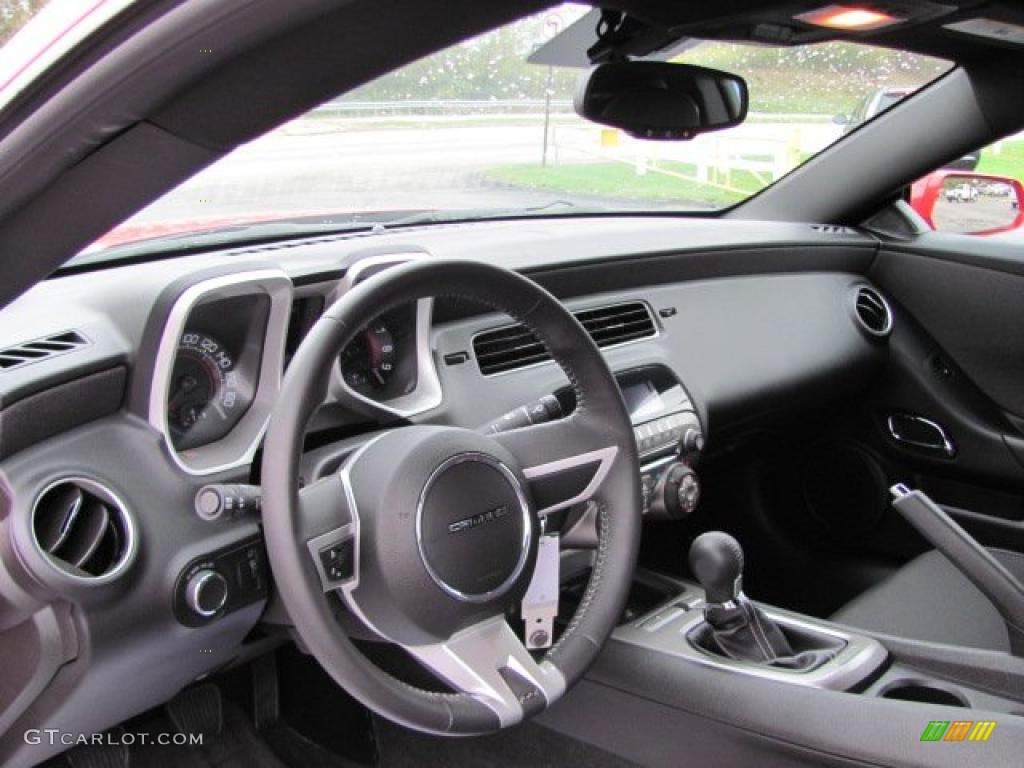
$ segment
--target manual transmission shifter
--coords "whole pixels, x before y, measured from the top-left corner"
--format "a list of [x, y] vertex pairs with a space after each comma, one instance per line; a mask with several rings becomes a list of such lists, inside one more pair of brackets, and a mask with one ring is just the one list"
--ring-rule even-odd
[[742, 592], [743, 551], [736, 539], [722, 532], [708, 532], [698, 537], [690, 547], [689, 560], [691, 570], [705, 588], [707, 604], [720, 604], [737, 600]]
[[707, 627], [698, 640], [699, 644], [707, 650], [740, 661], [788, 666], [802, 666], [804, 660], [798, 660], [787, 638], [776, 624], [765, 616], [742, 592], [742, 577], [744, 561], [742, 548], [732, 536], [718, 531], [703, 534], [694, 541], [688, 554], [691, 569], [704, 588], [706, 595], [705, 619]]

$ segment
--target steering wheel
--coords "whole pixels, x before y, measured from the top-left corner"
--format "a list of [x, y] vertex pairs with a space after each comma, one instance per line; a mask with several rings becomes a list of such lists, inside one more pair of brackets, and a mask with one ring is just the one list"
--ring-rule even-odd
[[[582, 677], [614, 627], [625, 604], [637, 556], [641, 523], [641, 497], [637, 454], [631, 424], [615, 380], [593, 340], [558, 300], [528, 279], [496, 266], [466, 261], [423, 260], [388, 269], [356, 285], [333, 304], [310, 331], [291, 361], [268, 429], [262, 464], [264, 534], [276, 585], [300, 639], [336, 682], [370, 709], [407, 727], [440, 735], [471, 735], [508, 727], [547, 708]], [[332, 475], [298, 489], [299, 464], [306, 422], [325, 398], [329, 374], [341, 350], [366, 324], [390, 309], [415, 300], [442, 295], [480, 302], [513, 317], [537, 335], [574, 387], [577, 405], [569, 417], [493, 435], [452, 427], [417, 425], [392, 429], [364, 444]], [[525, 648], [504, 615], [524, 597], [533, 575], [542, 528], [548, 514], [585, 502], [595, 503], [599, 536], [589, 582], [577, 611], [558, 641], [540, 659]], [[384, 671], [356, 648], [338, 622], [339, 601], [380, 638], [399, 645], [454, 691], [442, 694], [414, 687]]]

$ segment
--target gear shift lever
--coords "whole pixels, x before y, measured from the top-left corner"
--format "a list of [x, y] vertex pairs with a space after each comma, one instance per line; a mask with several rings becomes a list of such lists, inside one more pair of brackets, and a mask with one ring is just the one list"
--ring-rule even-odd
[[744, 562], [743, 552], [738, 542], [731, 536], [722, 532], [712, 531], [699, 536], [693, 543], [689, 552], [689, 563], [692, 571], [705, 589], [707, 603], [721, 604], [736, 601], [742, 593], [742, 574]]
[[694, 541], [690, 549], [689, 558], [691, 569], [704, 588], [706, 595], [705, 620], [710, 630], [705, 639], [706, 650], [737, 660], [766, 664], [776, 664], [794, 658], [794, 652], [785, 636], [776, 624], [767, 618], [742, 592], [743, 550], [735, 538], [722, 532], [715, 531], [703, 534]]

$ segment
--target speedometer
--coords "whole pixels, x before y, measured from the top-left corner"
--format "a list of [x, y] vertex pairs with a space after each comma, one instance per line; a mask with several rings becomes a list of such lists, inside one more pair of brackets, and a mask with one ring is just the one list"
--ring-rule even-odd
[[244, 411], [234, 359], [218, 340], [204, 333], [186, 332], [180, 341], [172, 373], [167, 406], [168, 420], [174, 444], [178, 448], [186, 448], [220, 439], [238, 420]]

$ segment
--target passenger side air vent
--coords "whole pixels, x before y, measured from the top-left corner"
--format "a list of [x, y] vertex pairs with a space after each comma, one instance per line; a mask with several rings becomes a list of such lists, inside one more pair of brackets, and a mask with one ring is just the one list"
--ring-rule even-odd
[[892, 311], [884, 297], [877, 290], [862, 285], [855, 290], [853, 307], [855, 315], [863, 329], [871, 335], [878, 337], [885, 337], [891, 332], [893, 323]]
[[[520, 323], [479, 333], [473, 339], [473, 349], [481, 374], [490, 375], [516, 369], [550, 360], [550, 355], [534, 334]], [[577, 311], [573, 313], [599, 347], [603, 348], [656, 336], [658, 331], [648, 305], [640, 301], [624, 303]]]
[[38, 498], [33, 509], [32, 521], [34, 536], [39, 547], [52, 563], [65, 573], [86, 580], [110, 579], [124, 567], [133, 549], [133, 535], [131, 523], [121, 502], [107, 488], [88, 480], [78, 478], [59, 481], [48, 487]]
[[76, 331], [69, 331], [63, 333], [43, 338], [0, 350], [0, 371], [4, 371], [75, 350], [88, 344], [88, 340]]

